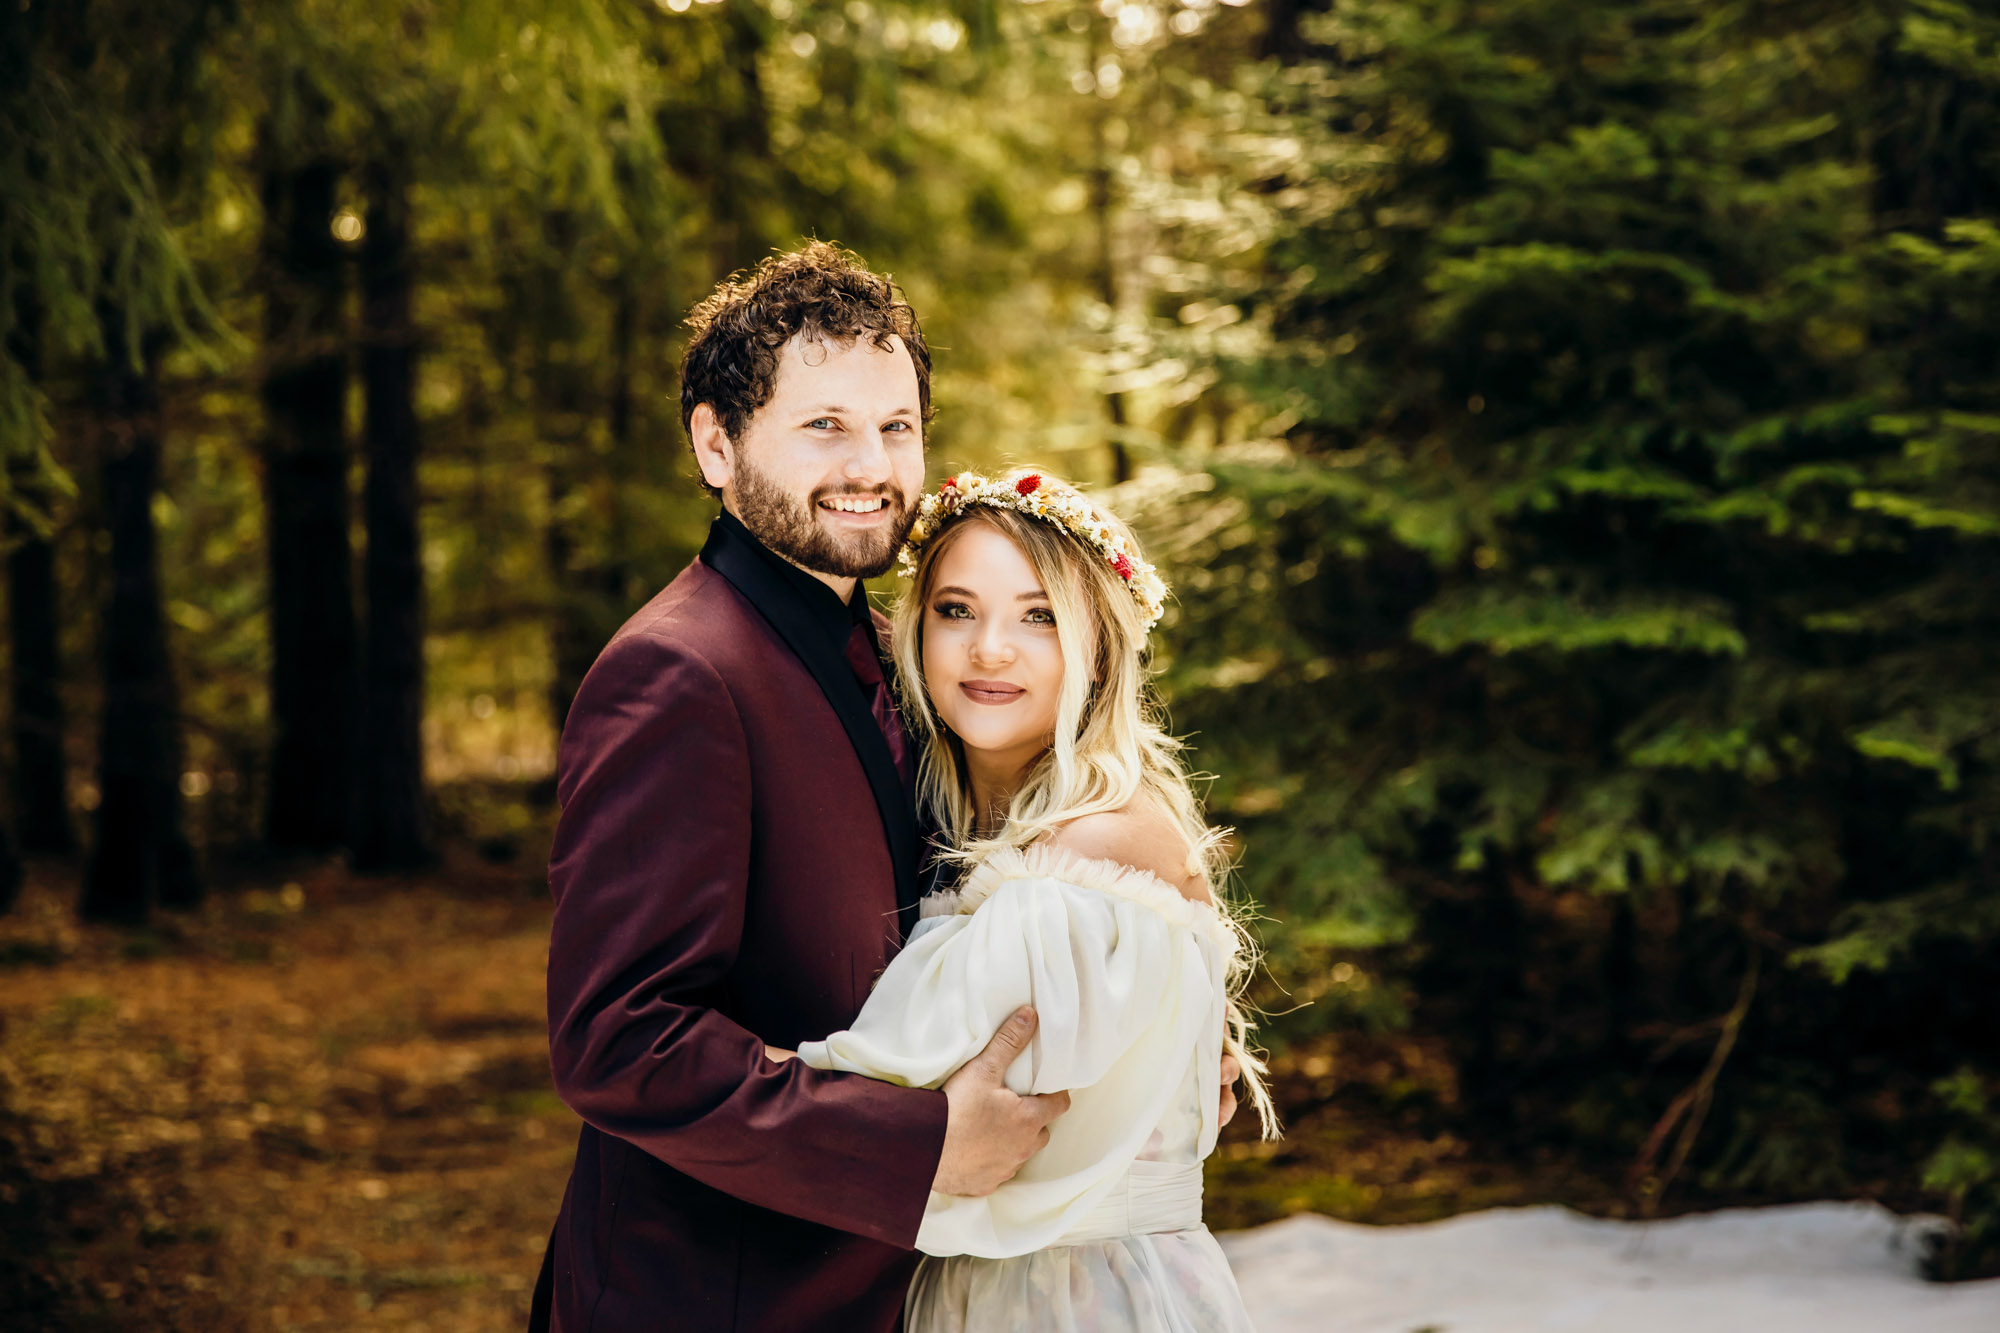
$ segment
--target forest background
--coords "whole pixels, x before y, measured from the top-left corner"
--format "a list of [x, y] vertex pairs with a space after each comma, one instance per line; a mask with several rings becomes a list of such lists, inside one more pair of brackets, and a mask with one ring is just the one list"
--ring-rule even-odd
[[8, 717], [0, 935], [0, 1307], [56, 1326], [123, 1327], [513, 1326], [566, 1165], [567, 1115], [549, 1096], [537, 1025], [554, 747], [567, 699], [605, 637], [697, 549], [713, 509], [692, 480], [674, 397], [684, 311], [722, 276], [809, 235], [840, 241], [903, 282], [938, 356], [932, 470], [1032, 461], [1097, 488], [1141, 527], [1176, 591], [1156, 657], [1174, 728], [1190, 735], [1267, 948], [1262, 1001], [1290, 1137], [1228, 1143], [1210, 1167], [1211, 1220], [1241, 1225], [1305, 1208], [1370, 1221], [1550, 1199], [1617, 1216], [1833, 1196], [1946, 1212], [1960, 1229], [1929, 1258], [1942, 1279], [2000, 1272], [2000, 560], [2000, 9], [1984, 0], [939, 0], [150, 0], [24, 0], [0, 10], [0, 411], [6, 516]]

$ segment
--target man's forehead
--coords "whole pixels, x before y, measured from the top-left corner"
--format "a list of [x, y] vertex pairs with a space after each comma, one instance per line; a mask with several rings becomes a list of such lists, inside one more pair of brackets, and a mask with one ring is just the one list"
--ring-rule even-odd
[[844, 339], [825, 334], [815, 338], [805, 334], [795, 335], [780, 351], [774, 385], [776, 394], [788, 397], [813, 393], [833, 384], [871, 389], [884, 394], [906, 393], [915, 406], [917, 381], [914, 362], [901, 338], [891, 333], [888, 346], [878, 345], [872, 332]]

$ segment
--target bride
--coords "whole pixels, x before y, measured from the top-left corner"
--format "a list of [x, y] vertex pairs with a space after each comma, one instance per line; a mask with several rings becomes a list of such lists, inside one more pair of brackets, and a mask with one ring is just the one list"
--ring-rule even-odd
[[1016, 1177], [985, 1198], [931, 1195], [916, 1245], [925, 1254], [906, 1300], [908, 1333], [1131, 1330], [1230, 1333], [1251, 1328], [1222, 1251], [1201, 1222], [1201, 1161], [1215, 1148], [1219, 1114], [1213, 1076], [1226, 1051], [1239, 1059], [1267, 1137], [1276, 1123], [1235, 995], [1251, 962], [1246, 939], [1214, 896], [1223, 870], [1218, 833], [1206, 829], [1176, 750], [1151, 709], [1141, 654], [1166, 590], [1124, 525], [1048, 475], [1021, 471], [991, 480], [964, 473], [924, 500], [903, 559], [912, 580], [893, 621], [905, 716], [921, 753], [919, 798], [956, 885], [925, 899], [922, 918], [850, 1027], [798, 1050], [806, 1063], [934, 1088], [979, 1051], [1018, 1005], [1033, 1004], [1040, 1018], [1031, 1046], [1006, 1075], [1016, 1093], [1070, 1092], [1071, 1105]]

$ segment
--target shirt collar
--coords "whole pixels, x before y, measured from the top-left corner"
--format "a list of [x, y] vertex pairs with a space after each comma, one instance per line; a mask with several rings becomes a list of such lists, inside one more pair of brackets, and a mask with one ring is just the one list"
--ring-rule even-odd
[[855, 624], [868, 624], [873, 638], [873, 625], [864, 588], [858, 579], [851, 598], [845, 603], [822, 581], [772, 551], [733, 514], [725, 509], [719, 512], [711, 533], [711, 539], [749, 550], [769, 565], [784, 584], [792, 590], [833, 645], [843, 651]]

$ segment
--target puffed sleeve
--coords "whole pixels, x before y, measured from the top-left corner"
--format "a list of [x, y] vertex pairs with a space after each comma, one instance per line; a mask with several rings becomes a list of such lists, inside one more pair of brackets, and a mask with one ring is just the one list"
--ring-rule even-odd
[[971, 913], [926, 920], [881, 977], [852, 1027], [799, 1049], [805, 1063], [918, 1087], [936, 1087], [983, 1048], [1001, 1023], [1022, 1003], [1035, 1006], [1040, 1021], [1029, 1048], [1006, 1073], [1007, 1086], [1020, 1093], [1071, 1092], [1071, 1108], [1052, 1125], [1050, 1142], [1012, 1180], [983, 1199], [930, 1194], [916, 1247], [927, 1253], [1005, 1257], [1049, 1246], [1118, 1182], [1187, 1080], [1191, 1060], [1220, 1061], [1222, 959], [1213, 939], [1153, 903], [1046, 875], [1005, 878]]

